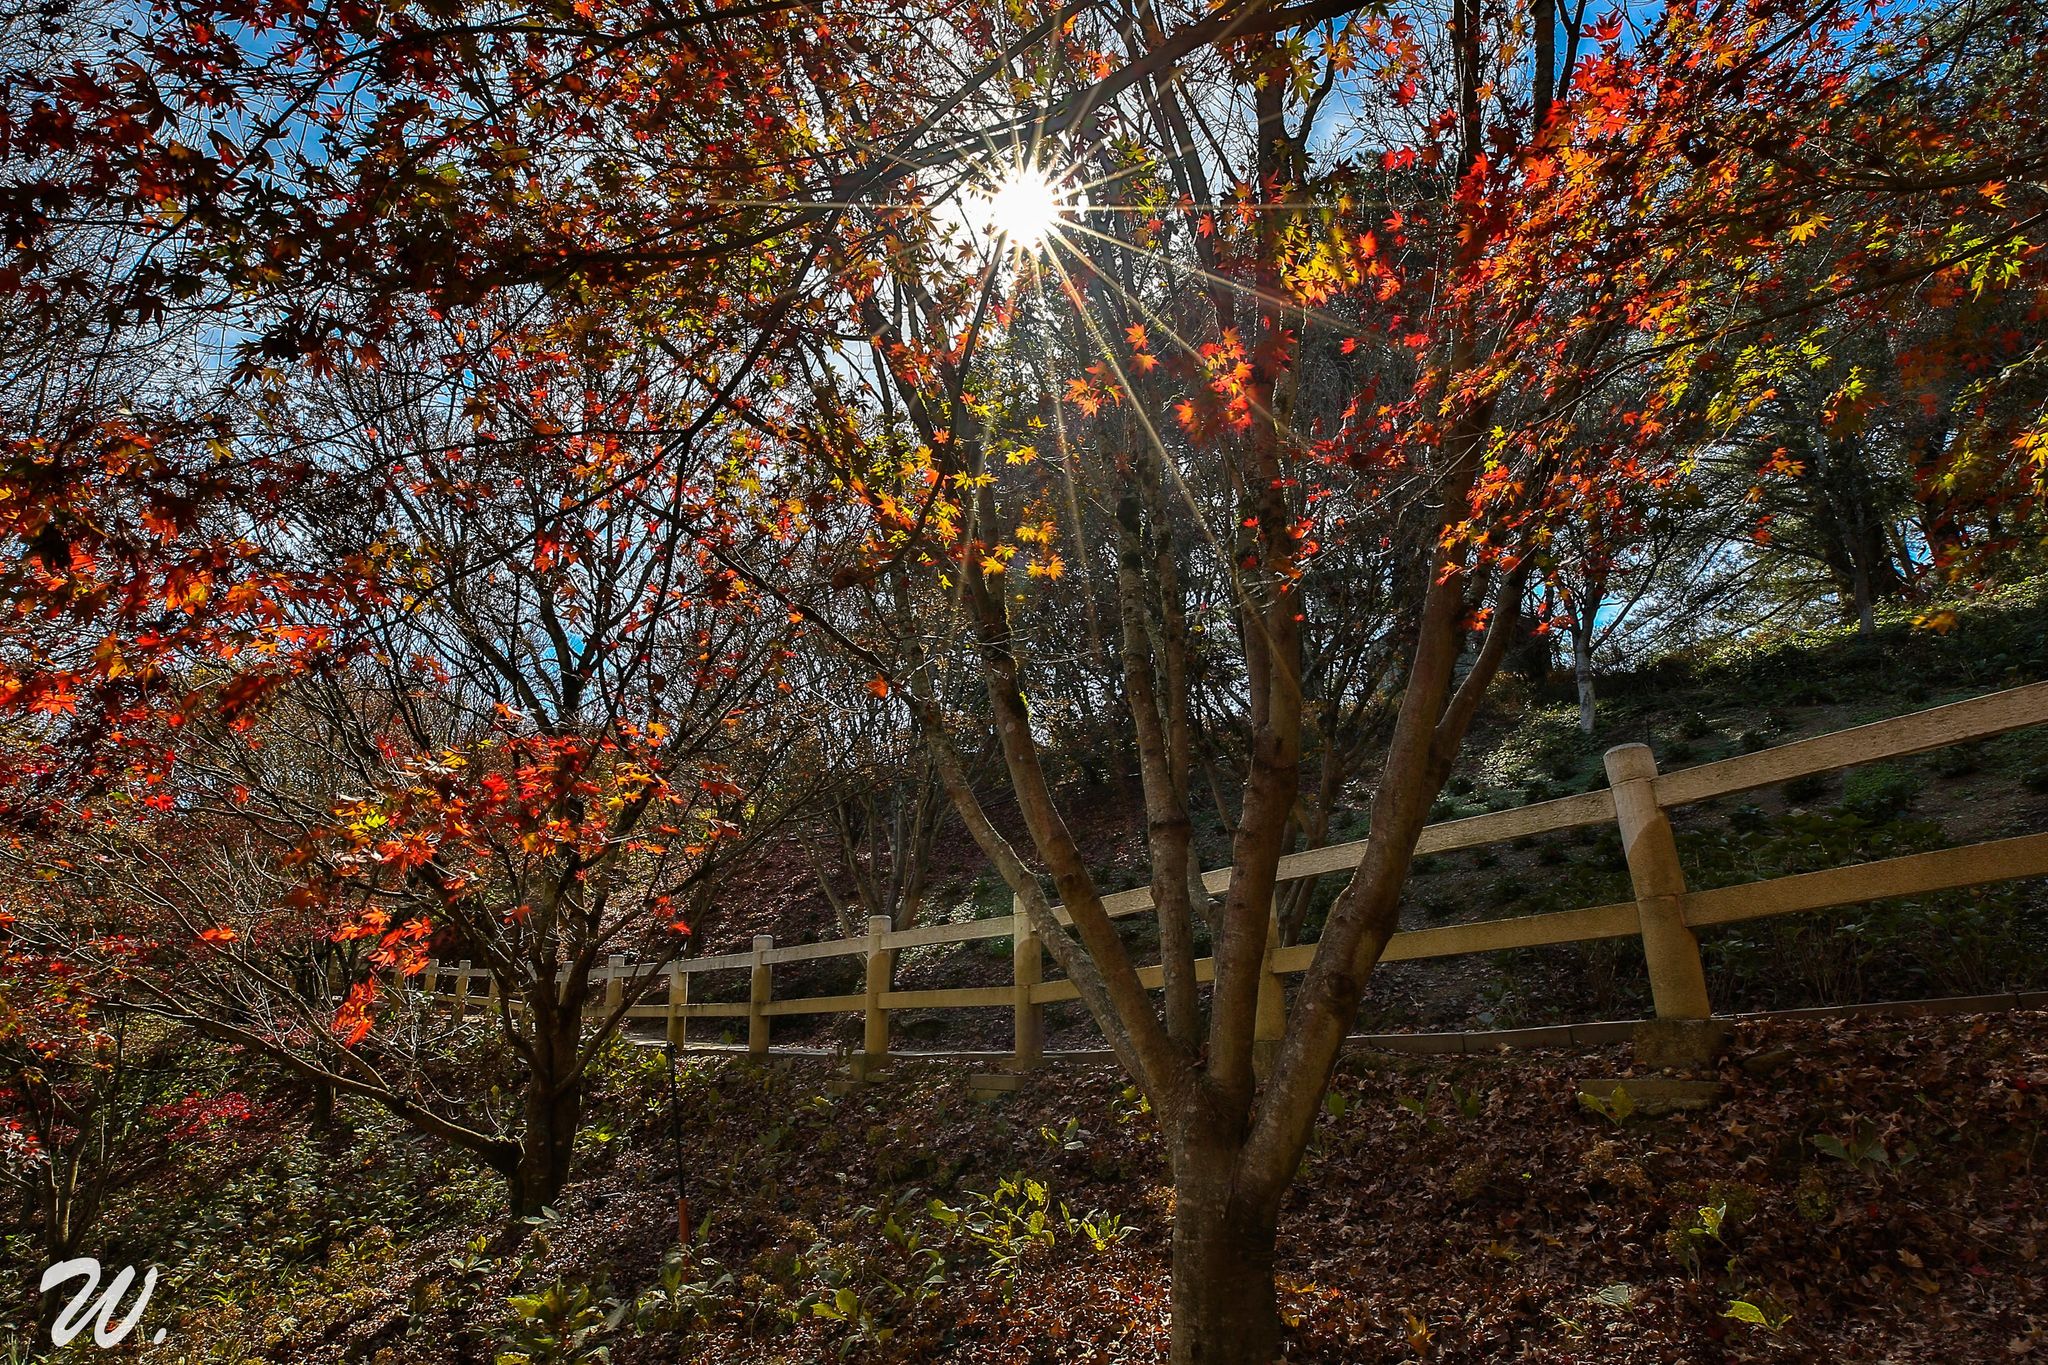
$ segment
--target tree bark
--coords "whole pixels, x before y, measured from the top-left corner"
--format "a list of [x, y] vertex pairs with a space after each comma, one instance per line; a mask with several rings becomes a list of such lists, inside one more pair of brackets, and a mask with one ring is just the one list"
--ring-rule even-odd
[[1594, 734], [1597, 722], [1595, 688], [1592, 662], [1591, 641], [1592, 626], [1590, 620], [1582, 626], [1575, 618], [1571, 626], [1574, 677], [1576, 683], [1580, 730], [1587, 735]]
[[1175, 1162], [1175, 1202], [1171, 1255], [1171, 1365], [1269, 1365], [1280, 1356], [1280, 1326], [1274, 1284], [1277, 1201], [1251, 1201], [1233, 1189], [1231, 1153], [1217, 1150], [1191, 1153]]
[[525, 1123], [520, 1138], [519, 1160], [508, 1178], [512, 1217], [524, 1218], [554, 1204], [566, 1184], [572, 1169], [575, 1141], [580, 1123], [585, 1078], [576, 1064], [580, 1037], [580, 1022], [577, 1011], [566, 1008], [551, 1018], [536, 1018], [534, 1045], [535, 1065], [524, 1096]]
[[537, 1086], [529, 1091], [526, 1104], [527, 1124], [521, 1140], [519, 1159], [507, 1182], [513, 1218], [529, 1217], [554, 1204], [567, 1182], [572, 1166], [574, 1141], [580, 1116], [581, 1084], [579, 1079], [564, 1096], [548, 1097]]
[[1864, 560], [1859, 556], [1851, 555], [1851, 585], [1860, 638], [1866, 641], [1875, 638], [1876, 626], [1870, 574]]
[[[76, 1257], [93, 1220], [90, 1212], [81, 1212], [77, 1205], [78, 1153], [53, 1153], [40, 1190], [45, 1264], [54, 1265]], [[48, 1337], [67, 1299], [62, 1293], [41, 1291], [37, 1305], [38, 1336]]]

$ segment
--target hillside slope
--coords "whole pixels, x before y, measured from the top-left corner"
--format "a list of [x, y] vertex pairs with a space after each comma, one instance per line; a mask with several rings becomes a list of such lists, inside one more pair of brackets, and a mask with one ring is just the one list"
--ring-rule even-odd
[[[1709, 1112], [1612, 1120], [1576, 1100], [1580, 1080], [1625, 1069], [1624, 1056], [1551, 1053], [1421, 1061], [1348, 1056], [1282, 1227], [1289, 1360], [1344, 1365], [1404, 1360], [1705, 1365], [1751, 1361], [1992, 1362], [2048, 1353], [2047, 1013], [1964, 1019], [1746, 1025], [1720, 1074], [1729, 1098]], [[643, 1051], [610, 1070], [588, 1175], [522, 1254], [464, 1247], [460, 1221], [420, 1200], [384, 1198], [417, 1221], [388, 1221], [309, 1250], [294, 1207], [254, 1204], [254, 1175], [301, 1150], [289, 1124], [243, 1159], [244, 1176], [194, 1200], [211, 1241], [246, 1219], [238, 1244], [205, 1247], [210, 1270], [159, 1295], [184, 1310], [159, 1361], [413, 1364], [595, 1360], [602, 1345], [620, 1365], [810, 1365], [814, 1362], [1153, 1362], [1163, 1359], [1167, 1191], [1149, 1118], [1107, 1068], [1050, 1072], [1024, 1093], [988, 1103], [967, 1098], [958, 1069], [927, 1062], [843, 1098], [824, 1093], [819, 1068], [692, 1062], [682, 1078], [683, 1185], [706, 1228], [688, 1256], [672, 1256], [675, 1176], [659, 1052]], [[540, 1347], [548, 1334], [581, 1336], [583, 1355]]]
[[[1637, 672], [1604, 679], [1597, 732], [1582, 735], [1566, 679], [1498, 683], [1435, 813], [1446, 820], [1606, 786], [1600, 755], [1617, 743], [1647, 742], [1666, 771], [2048, 678], [2048, 581], [2033, 581], [1966, 599], [1930, 629], [1904, 609], [1885, 618], [1874, 640], [1843, 630], [1797, 633], [1659, 661]], [[1708, 888], [2048, 829], [2048, 726], [1685, 809], [1674, 820], [1689, 886]], [[2034, 881], [1836, 910], [1714, 930], [1702, 936], [1716, 1009], [1733, 1012], [2048, 988], [2048, 885]], [[1643, 1015], [1649, 989], [1637, 944], [1622, 940], [1386, 967], [1375, 976], [1359, 1022], [1365, 1031], [1484, 1028]], [[1628, 877], [1617, 830], [1603, 826], [1419, 860], [1403, 903], [1406, 928], [1570, 909], [1628, 899]], [[706, 951], [743, 947], [753, 932], [775, 932], [781, 942], [837, 935], [796, 829], [713, 929]], [[1130, 887], [1146, 880], [1141, 817], [1126, 790], [1105, 786], [1069, 790], [1074, 819], [1105, 887]], [[1008, 914], [1010, 899], [963, 834], [951, 828], [939, 844], [931, 918], [955, 921]], [[904, 990], [1007, 982], [1009, 943], [998, 939], [902, 954], [897, 979]], [[988, 1010], [900, 1014], [899, 1043], [907, 1048], [1004, 1047], [1004, 1021]], [[857, 992], [859, 966], [848, 958], [777, 974], [779, 995]], [[777, 1042], [857, 1041], [857, 1020], [778, 1019]], [[1048, 1014], [1054, 1046], [1094, 1046], [1097, 1034], [1071, 1004]], [[1205, 867], [1228, 863], [1228, 836], [1212, 811], [1196, 825]], [[1362, 838], [1368, 793], [1356, 791], [1335, 824], [1334, 840]], [[1309, 938], [1341, 882], [1329, 875], [1316, 887]], [[1139, 954], [1154, 946], [1142, 916], [1124, 927]], [[738, 999], [738, 975], [702, 985]]]

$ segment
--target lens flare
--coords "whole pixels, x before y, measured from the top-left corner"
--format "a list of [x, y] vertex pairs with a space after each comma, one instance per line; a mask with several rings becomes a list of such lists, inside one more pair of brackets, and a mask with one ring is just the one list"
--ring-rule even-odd
[[1079, 206], [1078, 201], [1067, 195], [1041, 170], [1021, 166], [1008, 173], [982, 196], [980, 217], [987, 228], [1020, 250], [1032, 250], [1042, 245], [1066, 215]]

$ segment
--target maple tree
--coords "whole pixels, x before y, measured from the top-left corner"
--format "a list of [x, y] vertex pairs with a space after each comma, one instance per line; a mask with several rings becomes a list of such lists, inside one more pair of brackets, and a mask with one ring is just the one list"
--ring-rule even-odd
[[[793, 132], [729, 90], [815, 42], [784, 5], [735, 16], [764, 46], [721, 51], [730, 36], [652, 9], [579, 7], [550, 30], [507, 16], [327, 13], [231, 3], [203, 15], [142, 16], [95, 37], [123, 59], [84, 63], [56, 45], [10, 66], [0, 141], [28, 173], [5, 186], [10, 335], [85, 330], [75, 416], [42, 399], [11, 415], [0, 566], [15, 594], [0, 662], [13, 859], [44, 880], [34, 912], [83, 958], [110, 923], [129, 924], [151, 947], [127, 978], [148, 1008], [273, 1056], [321, 1085], [367, 1095], [505, 1173], [521, 1213], [551, 1198], [566, 1177], [585, 1067], [678, 951], [715, 873], [784, 810], [758, 720], [778, 699], [780, 614], [766, 613], [706, 545], [752, 531], [741, 511], [757, 505], [745, 394], [770, 382], [775, 320], [804, 311], [755, 202], [784, 188]], [[489, 968], [498, 1039], [516, 1061], [526, 1111], [507, 1115], [436, 1060], [447, 1033], [378, 1002], [422, 971], [436, 939]], [[100, 364], [110, 347], [213, 345], [193, 381], [128, 389]], [[666, 262], [629, 261], [596, 230], [628, 182], [664, 197], [619, 229]], [[594, 973], [610, 953], [635, 953], [643, 973], [585, 1036]], [[637, 139], [592, 118], [602, 106], [633, 112]], [[649, 164], [696, 166], [694, 179], [646, 180]]]
[[[747, 592], [703, 547], [733, 532], [736, 474], [721, 440], [690, 448], [665, 439], [663, 386], [646, 372], [581, 364], [533, 340], [501, 340], [467, 372], [476, 403], [449, 405], [433, 392], [439, 365], [347, 377], [273, 415], [295, 438], [319, 445], [326, 468], [277, 506], [277, 535], [319, 562], [354, 554], [376, 563], [381, 603], [362, 598], [347, 623], [363, 644], [347, 658], [304, 669], [255, 708], [182, 720], [170, 770], [139, 773], [72, 810], [65, 828], [17, 845], [14, 856], [43, 878], [42, 904], [19, 911], [69, 932], [80, 953], [112, 920], [145, 937], [151, 950], [123, 974], [136, 1006], [273, 1056], [309, 1081], [372, 1099], [503, 1173], [520, 1214], [551, 1201], [568, 1175], [587, 1066], [684, 949], [718, 875], [803, 792], [774, 786], [782, 753], [763, 728], [789, 690], [779, 679], [786, 620]], [[433, 951], [487, 968], [473, 1007], [515, 1069], [519, 1108], [504, 1114], [441, 1059], [458, 1028], [406, 999]], [[612, 955], [632, 957], [637, 975], [606, 1010], [598, 975]], [[635, 452], [645, 442], [665, 442], [660, 462]]]
[[[151, 1089], [138, 1057], [152, 1050], [150, 1038], [132, 1039], [127, 1013], [106, 1008], [102, 989], [86, 964], [23, 931], [12, 917], [0, 911], [0, 1181], [19, 1194], [22, 1207], [33, 1212], [28, 1229], [49, 1264], [72, 1258], [90, 1243], [126, 1144], [141, 1121]], [[115, 961], [133, 946], [117, 940], [101, 945]], [[58, 1300], [45, 1296], [40, 1305], [45, 1323], [54, 1315]]]
[[[1219, 41], [1214, 67], [1177, 80], [1240, 83], [1241, 164], [1205, 123], [1217, 113], [1163, 81], [1024, 152], [1097, 193], [1034, 251], [995, 241], [951, 270], [929, 224], [906, 229], [886, 272], [848, 303], [873, 347], [864, 387], [812, 429], [808, 446], [854, 498], [819, 540], [855, 560], [841, 577], [917, 565], [951, 596], [954, 633], [838, 630], [916, 709], [957, 808], [1160, 1117], [1174, 1176], [1174, 1360], [1270, 1360], [1279, 1351], [1271, 1263], [1280, 1204], [1311, 1133], [1335, 1056], [1395, 919], [1413, 846], [1558, 529], [1576, 519], [1625, 537], [1625, 489], [1671, 485], [1700, 395], [1746, 382], [1741, 350], [1848, 298], [1876, 299], [1921, 282], [1952, 291], [2002, 260], [2011, 289], [2038, 289], [2037, 219], [2004, 204], [2007, 178], [2039, 156], [2038, 132], [1954, 133], [1944, 121], [1896, 122], [1895, 80], [1938, 60], [1929, 38], [1880, 14], [1759, 2], [1571, 23], [1557, 52], [1559, 13], [1455, 5], [1447, 24], [1358, 15], [1319, 37]], [[1387, 607], [1402, 651], [1363, 859], [1327, 915], [1311, 966], [1289, 1002], [1267, 969], [1276, 868], [1297, 803], [1305, 708], [1305, 570], [1328, 541], [1380, 533], [1377, 517], [1404, 487], [1425, 489], [1436, 525], [1406, 564], [1420, 591]], [[1115, 678], [1139, 751], [1164, 1001], [1153, 1005], [1049, 779], [1037, 694], [1032, 601], [1061, 591], [1075, 559], [1099, 548], [1121, 632]], [[1204, 887], [1191, 852], [1189, 683], [1197, 633], [1230, 632], [1229, 662], [1248, 701], [1247, 756], [1227, 884]], [[1032, 290], [1088, 328], [1093, 360], [1064, 382], [1071, 423], [1051, 453], [997, 351], [1031, 346]], [[1029, 840], [1015, 847], [989, 817], [955, 747], [976, 725], [933, 695], [932, 678], [975, 669]], [[1378, 165], [1318, 167], [1310, 153], [1318, 111], [1369, 43], [1364, 89]], [[1817, 280], [1789, 262], [1829, 222], [1853, 216], [1858, 232]], [[1328, 366], [1340, 391], [1325, 416], [1306, 387], [1317, 350], [1374, 362]], [[1115, 509], [1093, 526], [1057, 511], [1061, 476]], [[2040, 16], [2005, 12], [1970, 39], [1994, 46]], [[1966, 221], [1963, 233], [1910, 228], [1946, 202]], [[1197, 929], [1215, 944], [1206, 1009], [1197, 989]], [[1910, 144], [1923, 168], [1887, 175]], [[1144, 67], [1141, 22], [1125, 70]]]
[[[172, 291], [155, 253], [166, 224], [146, 211], [115, 210], [81, 190], [111, 173], [106, 159], [134, 143], [145, 122], [136, 111], [110, 112], [105, 142], [78, 135], [76, 110], [48, 97], [65, 78], [90, 85], [81, 55], [119, 46], [111, 31], [128, 18], [115, 6], [91, 4], [10, 11], [6, 17], [0, 132], [10, 168], [7, 190], [8, 251], [0, 264], [0, 419], [6, 422], [0, 468], [0, 580], [10, 605], [0, 620], [0, 716], [7, 719], [8, 762], [0, 767], [0, 807], [12, 827], [31, 827], [128, 768], [161, 767], [161, 718], [249, 706], [302, 658], [329, 653], [335, 643], [325, 625], [286, 616], [292, 600], [339, 605], [356, 580], [347, 567], [276, 558], [238, 531], [308, 468], [297, 452], [235, 444], [236, 425], [249, 416], [208, 360], [207, 322], [237, 331], [255, 312], [243, 301], [206, 310], [182, 281]], [[131, 187], [129, 206], [153, 203], [148, 187]]]

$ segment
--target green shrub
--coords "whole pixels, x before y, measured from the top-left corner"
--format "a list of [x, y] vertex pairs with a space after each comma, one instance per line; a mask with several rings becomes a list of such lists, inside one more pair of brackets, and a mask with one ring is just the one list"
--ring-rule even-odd
[[1891, 765], [1875, 765], [1849, 774], [1845, 780], [1842, 808], [1849, 813], [1874, 823], [1882, 823], [1896, 819], [1910, 810], [1923, 788], [1923, 781], [1910, 771]]
[[929, 1218], [937, 1225], [941, 1235], [981, 1246], [990, 1261], [990, 1276], [1002, 1289], [1006, 1300], [1013, 1291], [1018, 1270], [1026, 1260], [1045, 1255], [1064, 1239], [1077, 1239], [1099, 1254], [1132, 1233], [1119, 1216], [1097, 1212], [1077, 1216], [1064, 1202], [1055, 1202], [1046, 1183], [1021, 1175], [1004, 1178], [988, 1193], [969, 1192], [958, 1207], [933, 1197], [926, 1208]]
[[1809, 773], [1792, 779], [1783, 784], [1780, 789], [1781, 795], [1788, 804], [1796, 806], [1810, 805], [1816, 802], [1829, 790], [1830, 775], [1823, 773]]
[[1976, 772], [1981, 766], [1983, 758], [1983, 744], [1979, 742], [1955, 745], [1936, 751], [1927, 758], [1927, 767], [1936, 776], [1948, 779], [1958, 778]]
[[1535, 742], [1532, 758], [1534, 767], [1551, 779], [1560, 780], [1572, 777], [1587, 754], [1588, 738], [1576, 728], [1576, 719], [1564, 720], [1560, 718], [1554, 723], [1545, 722]]
[[1768, 825], [1768, 816], [1761, 807], [1751, 804], [1746, 804], [1735, 808], [1728, 813], [1727, 820], [1730, 829], [1738, 833], [1753, 833], [1761, 831]]

